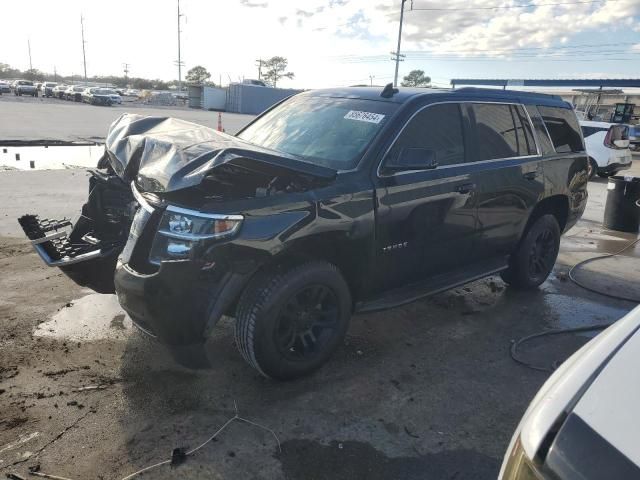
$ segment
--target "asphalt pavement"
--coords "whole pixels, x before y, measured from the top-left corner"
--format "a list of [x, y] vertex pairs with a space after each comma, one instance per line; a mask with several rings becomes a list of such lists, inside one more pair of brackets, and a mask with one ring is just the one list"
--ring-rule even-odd
[[[121, 105], [108, 107], [92, 105], [51, 98], [16, 97], [12, 95], [5, 94], [0, 96], [0, 140], [31, 140], [38, 139], [51, 140], [103, 142], [111, 123], [124, 113], [135, 113], [143, 115], [170, 116], [193, 122], [213, 128], [217, 128], [218, 112], [178, 107], [149, 106], [138, 102], [126, 102]], [[223, 127], [228, 133], [234, 134], [255, 116], [222, 112]]]

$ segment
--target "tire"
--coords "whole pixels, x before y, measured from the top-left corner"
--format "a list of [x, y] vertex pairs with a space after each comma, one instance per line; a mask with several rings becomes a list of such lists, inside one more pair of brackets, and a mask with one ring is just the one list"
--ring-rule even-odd
[[348, 328], [352, 308], [350, 291], [344, 279], [335, 266], [324, 261], [310, 261], [287, 269], [281, 268], [257, 274], [242, 294], [236, 312], [235, 336], [236, 344], [245, 361], [264, 376], [280, 380], [289, 380], [306, 375], [323, 365], [343, 340]]
[[598, 166], [596, 162], [593, 158], [589, 158], [589, 169], [588, 180], [592, 180], [596, 174], [598, 169]]
[[504, 281], [515, 288], [528, 289], [536, 288], [546, 280], [552, 270], [558, 255], [561, 231], [555, 216], [547, 214], [540, 217], [528, 228], [515, 252], [510, 257], [508, 269], [500, 273]]

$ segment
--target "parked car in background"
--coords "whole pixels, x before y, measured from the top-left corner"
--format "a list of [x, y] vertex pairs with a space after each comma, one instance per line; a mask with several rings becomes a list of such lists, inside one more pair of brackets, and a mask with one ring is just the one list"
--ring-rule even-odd
[[602, 177], [607, 177], [615, 175], [621, 170], [630, 169], [632, 162], [632, 157], [629, 148], [629, 129], [627, 125], [603, 122], [587, 121], [580, 121], [580, 125], [582, 130], [589, 159], [589, 175], [591, 179], [596, 174]]
[[640, 151], [640, 125], [629, 125], [629, 138], [630, 144], [629, 148], [634, 151]]
[[640, 479], [640, 450], [638, 442], [640, 423], [638, 408], [640, 401], [640, 371], [636, 368], [640, 361], [640, 306], [636, 308], [585, 345], [561, 365], [542, 387], [530, 404], [513, 436], [504, 459], [498, 480], [513, 480]]
[[0, 94], [3, 93], [11, 93], [11, 86], [8, 82], [0, 81]]
[[34, 97], [38, 97], [38, 91], [36, 87], [32, 81], [26, 80], [19, 80], [15, 82], [14, 93], [16, 96], [29, 95]]
[[111, 98], [110, 91], [99, 87], [91, 87], [86, 89], [82, 94], [82, 101], [89, 104], [96, 105], [111, 106], [113, 102]]
[[41, 87], [41, 92], [42, 96], [47, 97], [49, 97], [53, 95], [53, 91], [54, 89], [57, 85], [57, 83], [53, 82], [44, 82]]
[[139, 97], [140, 95], [140, 91], [136, 89], [128, 89], [124, 91], [124, 96]]
[[62, 84], [57, 84], [52, 90], [52, 96], [59, 99], [64, 99], [65, 97], [65, 93], [68, 87], [68, 85]]
[[126, 89], [117, 87], [115, 88], [109, 88], [112, 90], [118, 95], [123, 96]]
[[104, 94], [109, 96], [111, 100], [112, 104], [122, 104], [122, 97], [115, 90], [108, 88], [104, 88], [100, 91]]
[[70, 236], [46, 238], [54, 222], [41, 224], [35, 215], [24, 215], [19, 221], [47, 264], [60, 267], [76, 282], [103, 292], [117, 292], [118, 300], [138, 326], [178, 352], [185, 343], [201, 348], [223, 315], [235, 316], [235, 342], [245, 360], [262, 375], [285, 380], [305, 375], [323, 365], [344, 340], [352, 314], [391, 308], [498, 272], [514, 288], [534, 289], [546, 280], [556, 261], [561, 235], [577, 222], [586, 207], [588, 162], [578, 122], [571, 106], [559, 97], [522, 92], [463, 88], [446, 92], [421, 88], [394, 89], [391, 84], [381, 88], [345, 88], [309, 91], [295, 95], [261, 115], [234, 136], [182, 120], [126, 114], [113, 123], [106, 137], [105, 154], [90, 179], [90, 196], [73, 231], [69, 220], [58, 225], [71, 231]]
[[83, 101], [82, 100], [82, 94], [87, 87], [80, 85], [74, 85], [70, 86], [65, 90], [64, 97], [67, 100], [79, 102]]

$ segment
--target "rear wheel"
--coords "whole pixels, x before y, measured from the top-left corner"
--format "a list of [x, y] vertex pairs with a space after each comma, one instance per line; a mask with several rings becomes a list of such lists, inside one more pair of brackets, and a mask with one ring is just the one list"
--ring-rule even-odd
[[235, 332], [236, 344], [244, 359], [264, 376], [284, 380], [291, 379], [305, 375], [315, 370], [325, 363], [342, 341], [348, 328], [351, 312], [351, 298], [348, 286], [336, 267], [326, 262], [312, 261], [287, 269], [280, 269], [258, 275], [247, 288], [241, 298], [237, 309]]
[[503, 280], [507, 283], [517, 288], [529, 289], [537, 287], [545, 281], [552, 270], [558, 254], [560, 239], [560, 228], [556, 219], [553, 215], [548, 214], [540, 217], [530, 226], [517, 249], [511, 256], [508, 269], [501, 273]]
[[589, 180], [593, 179], [597, 172], [598, 166], [596, 162], [593, 158], [589, 158], [588, 175]]

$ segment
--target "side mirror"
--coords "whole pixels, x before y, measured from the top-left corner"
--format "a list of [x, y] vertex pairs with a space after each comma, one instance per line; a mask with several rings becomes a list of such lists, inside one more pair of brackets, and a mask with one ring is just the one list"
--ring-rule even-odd
[[628, 148], [630, 143], [629, 140], [625, 140], [619, 139], [621, 140], [614, 140], [613, 142], [616, 147], [621, 148]]
[[435, 169], [438, 165], [434, 151], [429, 149], [421, 148], [403, 148], [397, 156], [388, 159], [384, 166], [385, 169], [397, 171], [400, 170], [424, 170]]

